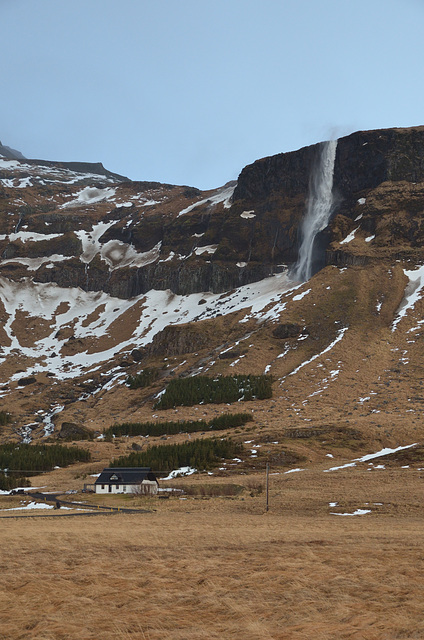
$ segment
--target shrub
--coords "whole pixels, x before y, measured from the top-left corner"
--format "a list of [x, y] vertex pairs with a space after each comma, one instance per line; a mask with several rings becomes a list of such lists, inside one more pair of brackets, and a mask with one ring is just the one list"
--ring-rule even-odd
[[195, 421], [168, 421], [160, 423], [156, 422], [130, 423], [115, 424], [104, 431], [104, 435], [108, 438], [114, 435], [119, 436], [125, 435], [132, 436], [154, 436], [169, 435], [181, 433], [190, 433], [209, 430], [222, 430], [234, 427], [238, 427], [253, 419], [250, 413], [237, 413], [235, 414], [223, 414], [207, 422], [203, 420]]
[[219, 497], [220, 496], [235, 496], [240, 494], [244, 489], [243, 485], [229, 484], [196, 484], [190, 485], [182, 484], [178, 484], [178, 488], [176, 485], [174, 488], [179, 489], [186, 495]]
[[222, 459], [236, 457], [242, 452], [243, 446], [228, 439], [206, 438], [173, 445], [159, 445], [153, 446], [142, 452], [133, 452], [127, 456], [123, 456], [111, 462], [110, 467], [120, 467], [133, 466], [150, 467], [157, 472], [166, 472], [186, 466], [198, 469], [208, 469], [220, 463]]
[[203, 403], [230, 403], [245, 400], [272, 398], [272, 377], [264, 375], [236, 375], [234, 376], [220, 376], [216, 378], [205, 376], [196, 376], [171, 380], [165, 391], [154, 406], [154, 409], [166, 409], [178, 406], [190, 406]]
[[247, 489], [250, 490], [251, 496], [258, 495], [262, 493], [263, 489], [263, 484], [261, 481], [255, 480], [252, 479], [247, 482]]
[[139, 373], [133, 376], [131, 375], [127, 377], [126, 383], [130, 389], [144, 388], [149, 386], [159, 377], [159, 373], [157, 369], [151, 368], [146, 368]]

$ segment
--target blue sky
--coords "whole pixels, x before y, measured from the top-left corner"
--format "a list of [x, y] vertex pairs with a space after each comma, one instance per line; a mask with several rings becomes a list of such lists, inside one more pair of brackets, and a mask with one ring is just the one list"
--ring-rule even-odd
[[28, 156], [56, 160], [102, 161], [107, 168], [139, 180], [150, 180], [212, 188], [236, 178], [243, 166], [260, 158], [359, 130], [424, 124], [423, 40], [424, 0], [0, 0], [1, 54], [0, 140]]

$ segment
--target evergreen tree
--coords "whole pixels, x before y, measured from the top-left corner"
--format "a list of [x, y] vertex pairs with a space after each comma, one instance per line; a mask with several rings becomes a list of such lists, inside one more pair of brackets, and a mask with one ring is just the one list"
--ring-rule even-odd
[[230, 403], [255, 399], [264, 399], [272, 397], [272, 377], [263, 375], [236, 375], [234, 376], [219, 376], [215, 378], [204, 376], [197, 376], [174, 379], [170, 381], [165, 391], [154, 406], [155, 409], [167, 409], [179, 406], [191, 406], [195, 404], [222, 403]]
[[8, 443], [0, 446], [0, 470], [22, 471], [22, 475], [33, 475], [39, 472], [48, 471], [52, 470], [56, 466], [64, 467], [75, 462], [88, 462], [91, 458], [90, 452], [84, 449], [76, 447], [67, 447], [59, 444], [49, 445], [40, 445]]
[[109, 437], [115, 436], [118, 437], [123, 435], [130, 436], [154, 436], [169, 435], [181, 433], [190, 433], [211, 430], [222, 430], [241, 426], [253, 419], [250, 413], [237, 413], [235, 414], [223, 414], [207, 422], [203, 420], [193, 421], [176, 421], [156, 422], [126, 423], [116, 424], [108, 428], [104, 432], [104, 436]]
[[142, 371], [134, 376], [130, 375], [126, 381], [127, 385], [132, 389], [144, 388], [150, 386], [159, 376], [159, 370], [152, 368], [147, 368]]
[[145, 451], [132, 453], [114, 460], [110, 463], [110, 467], [150, 467], [157, 472], [163, 472], [187, 466], [201, 470], [208, 469], [221, 463], [222, 459], [234, 458], [242, 453], [243, 449], [242, 445], [227, 439], [206, 438], [178, 444], [168, 445], [157, 445], [150, 447]]

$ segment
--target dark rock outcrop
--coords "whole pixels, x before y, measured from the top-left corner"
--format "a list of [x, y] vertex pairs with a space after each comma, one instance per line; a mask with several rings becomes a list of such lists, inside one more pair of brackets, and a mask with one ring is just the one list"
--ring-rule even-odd
[[[196, 292], [207, 291], [218, 293], [230, 290], [242, 285], [259, 280], [272, 274], [273, 270], [270, 265], [253, 262], [242, 268], [232, 263], [207, 261], [201, 257], [185, 261], [156, 262], [141, 268], [130, 267], [120, 268], [111, 272], [105, 262], [97, 257], [87, 266], [77, 258], [71, 258], [63, 264], [54, 263], [52, 267], [41, 266], [32, 278], [37, 282], [54, 282], [63, 287], [78, 287], [87, 291], [104, 291], [114, 296], [127, 299], [147, 292], [152, 289], [164, 290], [168, 289], [177, 294], [186, 295]], [[6, 265], [0, 271], [13, 278], [12, 270]], [[20, 270], [16, 277], [23, 277]], [[282, 269], [277, 267], [275, 272]]]
[[59, 439], [67, 441], [76, 440], [91, 440], [93, 436], [92, 432], [87, 428], [77, 424], [70, 422], [62, 422], [61, 429], [57, 436]]
[[118, 182], [123, 181], [128, 182], [129, 178], [110, 171], [105, 168], [101, 162], [94, 163], [84, 162], [73, 162], [51, 161], [35, 159], [25, 159], [25, 163], [31, 165], [42, 166], [54, 168], [65, 169], [76, 172], [81, 173], [95, 174], [104, 177], [110, 178]]
[[218, 354], [218, 358], [222, 360], [238, 358], [243, 353], [241, 350], [235, 349], [231, 349]]
[[331, 250], [327, 250], [326, 255], [326, 264], [331, 265], [335, 265], [339, 267], [356, 266], [364, 266], [369, 263], [371, 259], [369, 256], [363, 255], [352, 254], [346, 251], [338, 250], [333, 251]]
[[167, 355], [167, 356], [180, 355], [193, 352], [201, 349], [210, 346], [210, 338], [208, 334], [203, 331], [194, 324], [190, 325], [172, 325], [165, 327], [162, 331], [155, 335], [152, 341], [146, 348], [146, 352], [150, 355], [158, 356]]
[[0, 143], [0, 156], [3, 156], [4, 158], [11, 159], [24, 159], [24, 157], [22, 153], [8, 146], [2, 144], [1, 140]]
[[18, 386], [27, 386], [36, 383], [36, 378], [32, 376], [27, 377], [21, 378], [18, 381]]
[[415, 127], [404, 129], [391, 129], [357, 132], [343, 138], [338, 141], [334, 175], [335, 188], [339, 191], [343, 199], [348, 199], [351, 194], [356, 194], [361, 191], [372, 189], [387, 181], [398, 182], [396, 181], [419, 182], [424, 179], [424, 127]]
[[292, 323], [286, 323], [284, 324], [280, 324], [273, 330], [272, 334], [275, 338], [282, 339], [292, 338], [300, 336], [302, 334], [310, 334], [305, 328], [300, 325]]

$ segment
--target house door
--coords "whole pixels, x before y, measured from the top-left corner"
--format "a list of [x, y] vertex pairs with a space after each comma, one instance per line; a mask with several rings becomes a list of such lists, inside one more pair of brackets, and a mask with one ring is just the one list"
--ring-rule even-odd
[[112, 492], [112, 485], [109, 484], [108, 489], [109, 493]]

